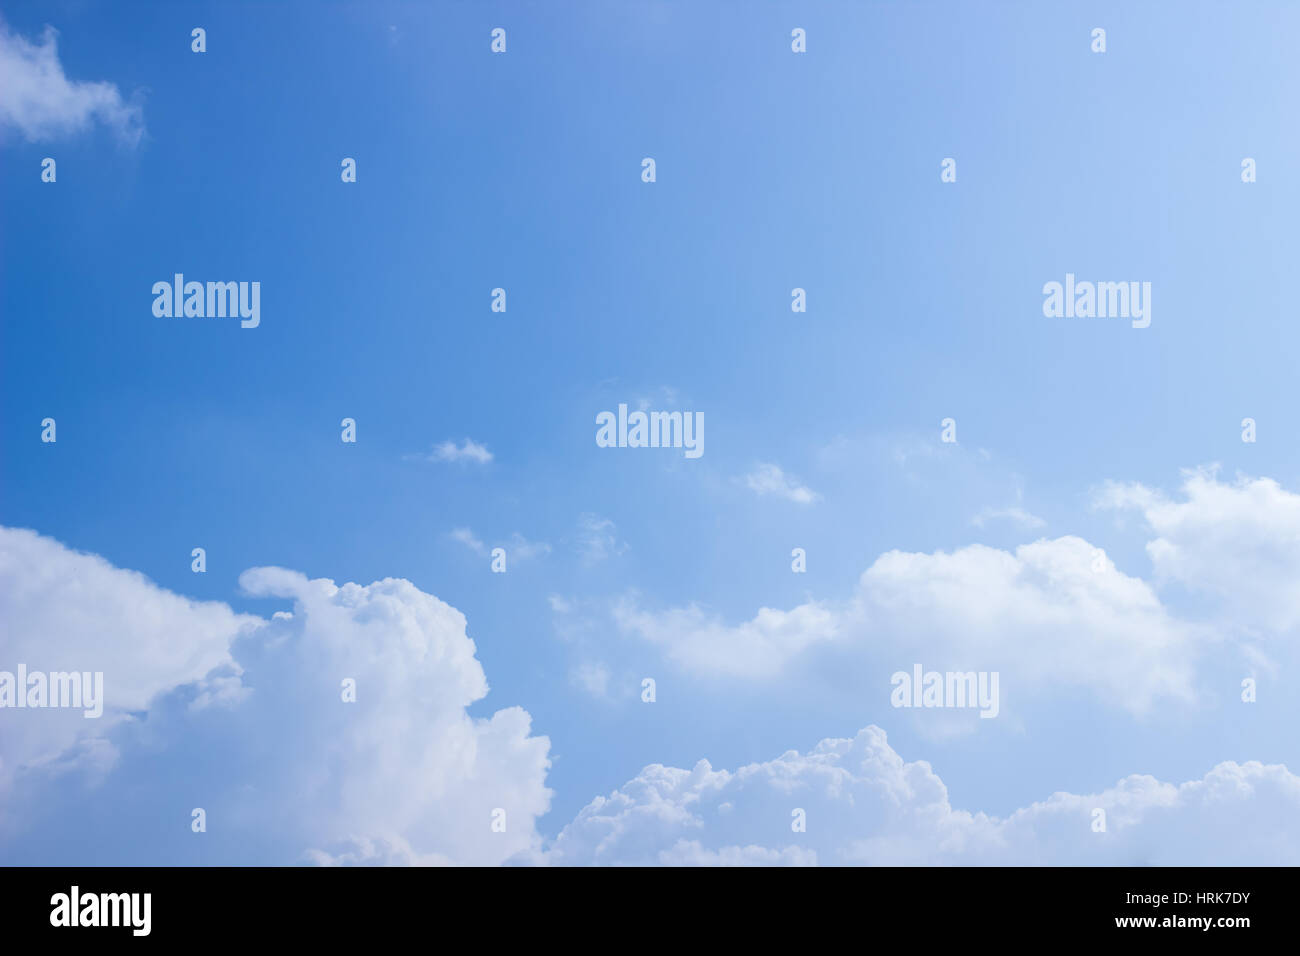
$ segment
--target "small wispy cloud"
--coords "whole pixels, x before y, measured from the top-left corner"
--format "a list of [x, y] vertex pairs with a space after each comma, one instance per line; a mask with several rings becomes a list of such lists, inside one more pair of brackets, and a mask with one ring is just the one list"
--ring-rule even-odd
[[[508, 541], [495, 545], [505, 549], [508, 557], [513, 560], [524, 560], [550, 553], [552, 549], [548, 543], [530, 541], [515, 531]], [[475, 553], [484, 556], [489, 555], [490, 547], [470, 529], [463, 527], [452, 530], [449, 534], [450, 538], [460, 543]]]
[[773, 495], [801, 504], [811, 504], [821, 497], [793, 476], [786, 475], [781, 468], [774, 464], [761, 463], [744, 478], [745, 482], [750, 489], [760, 496]]
[[608, 696], [610, 676], [608, 668], [603, 663], [587, 661], [579, 664], [571, 670], [570, 677], [571, 682], [585, 691], [593, 697], [603, 698]]
[[982, 529], [989, 521], [1004, 520], [1009, 521], [1029, 529], [1038, 529], [1046, 526], [1046, 521], [1018, 506], [1006, 507], [1008, 508], [995, 509], [986, 507], [971, 519], [973, 525]]
[[56, 29], [47, 25], [40, 38], [33, 42], [13, 31], [0, 19], [0, 126], [16, 129], [30, 142], [48, 141], [81, 132], [97, 121], [113, 131], [121, 142], [131, 147], [137, 146], [144, 132], [142, 109], [138, 104], [125, 102], [116, 84], [108, 82], [86, 82], [69, 80], [58, 57]]
[[450, 532], [449, 536], [454, 540], [464, 545], [476, 553], [483, 555], [487, 554], [487, 548], [483, 541], [476, 536], [470, 528], [457, 528]]
[[[1162, 494], [1135, 482], [1126, 483], [1107, 480], [1102, 487], [1094, 492], [1092, 506], [1094, 510], [1111, 510], [1120, 511], [1130, 509], [1147, 510], [1161, 503], [1165, 500]], [[1214, 465], [1202, 470], [1202, 474], [1211, 478], [1218, 472], [1218, 465]], [[1196, 474], [1196, 471], [1184, 471], [1185, 478]]]
[[530, 542], [515, 532], [506, 546], [507, 553], [517, 559], [524, 559], [549, 554], [552, 550], [550, 544], [543, 542]]
[[661, 386], [653, 389], [650, 396], [641, 396], [636, 399], [635, 403], [639, 411], [648, 412], [654, 406], [671, 407], [678, 405], [679, 394], [677, 389], [671, 386]]
[[459, 446], [453, 441], [444, 441], [434, 447], [432, 451], [426, 456], [418, 456], [425, 460], [437, 462], [471, 462], [479, 464], [487, 464], [493, 460], [493, 455], [485, 446], [467, 438]]
[[595, 564], [624, 553], [628, 548], [627, 544], [619, 541], [615, 533], [616, 529], [615, 523], [611, 520], [592, 513], [585, 513], [579, 516], [579, 530], [577, 547], [581, 560], [587, 564]]

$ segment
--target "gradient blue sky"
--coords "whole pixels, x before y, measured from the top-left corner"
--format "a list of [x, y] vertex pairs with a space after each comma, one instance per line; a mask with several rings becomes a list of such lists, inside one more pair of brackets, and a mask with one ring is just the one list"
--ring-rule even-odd
[[[133, 148], [101, 126], [47, 143], [6, 132], [1, 151], [0, 519], [145, 574], [163, 588], [267, 616], [284, 602], [242, 596], [236, 579], [248, 567], [275, 565], [342, 582], [402, 577], [464, 612], [492, 691], [470, 713], [521, 705], [551, 742], [553, 806], [538, 828], [553, 836], [588, 802], [654, 763], [735, 767], [877, 723], [906, 758], [930, 760], [958, 806], [1003, 815], [1059, 790], [1093, 792], [1132, 772], [1188, 781], [1222, 760], [1300, 764], [1296, 701], [1277, 691], [1249, 709], [1234, 702], [1240, 666], [1204, 675], [1223, 701], [1135, 716], [1068, 689], [1028, 720], [987, 721], [975, 733], [936, 739], [888, 703], [888, 671], [872, 687], [800, 670], [762, 683], [689, 672], [592, 611], [577, 641], [556, 621], [551, 596], [593, 609], [631, 594], [649, 611], [701, 604], [730, 625], [808, 600], [844, 600], [877, 556], [1077, 535], [1104, 549], [1126, 575], [1150, 579], [1149, 532], [1091, 504], [1107, 479], [1178, 492], [1181, 469], [1210, 464], [1300, 488], [1294, 273], [1300, 161], [1295, 50], [1300, 7], [1282, 3], [256, 3], [4, 2], [8, 29], [32, 40], [53, 24], [68, 78], [111, 82], [141, 105], [145, 134]], [[596, 448], [594, 415], [636, 401], [705, 413], [705, 456]], [[178, 271], [195, 280], [260, 280], [262, 325], [154, 318], [150, 286]], [[1041, 286], [1065, 276], [1153, 283], [1152, 324], [1043, 318]], [[492, 575], [488, 560], [449, 537], [468, 527], [491, 548], [519, 534], [552, 550]], [[811, 505], [753, 494], [742, 478], [772, 462], [820, 494]], [[0, 850], [12, 863], [40, 862], [66, 836], [46, 820]], [[583, 514], [613, 521], [620, 552], [595, 563], [581, 557]], [[470, 438], [492, 451], [487, 465], [413, 460], [440, 442]], [[132, 767], [137, 791], [212, 765], [200, 751], [192, 763]], [[130, 827], [103, 835], [102, 862], [148, 862]], [[572, 675], [591, 661], [609, 668], [609, 695], [588, 694]], [[971, 518], [1014, 505], [1042, 518], [1041, 528]], [[1160, 597], [1176, 614], [1199, 615], [1198, 597], [1170, 587]], [[489, 54], [489, 30], [507, 28], [508, 54]], [[958, 446], [939, 444], [939, 421], [957, 419]], [[58, 184], [39, 181], [41, 157], [58, 158]], [[640, 677], [658, 679], [658, 703], [640, 703]], [[38, 441], [43, 417], [58, 419], [57, 445]], [[808, 574], [790, 573], [793, 546], [808, 549]], [[206, 27], [208, 53], [190, 53], [191, 27]], [[342, 157], [356, 157], [359, 182], [339, 182]], [[339, 442], [341, 418], [357, 419], [357, 444]], [[957, 158], [958, 182], [939, 183], [942, 158]], [[794, 26], [808, 30], [808, 54], [789, 51]], [[208, 573], [190, 573], [194, 546], [207, 548]], [[1239, 181], [1245, 156], [1258, 160], [1259, 182]], [[1094, 26], [1107, 28], [1107, 53], [1089, 51]], [[1258, 420], [1259, 442], [1240, 441], [1244, 416]], [[657, 159], [657, 183], [640, 182], [643, 156]], [[508, 289], [506, 314], [488, 309], [495, 286]], [[808, 312], [790, 312], [794, 286], [807, 289]]]

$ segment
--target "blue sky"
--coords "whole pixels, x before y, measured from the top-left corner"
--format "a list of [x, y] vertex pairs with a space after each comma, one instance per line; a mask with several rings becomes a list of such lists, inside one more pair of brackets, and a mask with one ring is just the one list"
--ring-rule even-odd
[[[878, 725], [906, 761], [929, 761], [955, 807], [1004, 817], [1058, 791], [1094, 795], [1132, 773], [1175, 783], [1198, 780], [1223, 760], [1299, 766], [1290, 606], [1236, 601], [1244, 584], [1300, 565], [1290, 517], [1233, 518], [1266, 499], [1289, 510], [1300, 485], [1290, 270], [1297, 257], [1296, 7], [1287, 4], [623, 3], [110, 4], [5, 2], [6, 70], [23, 68], [13, 49], [57, 28], [57, 60], [69, 83], [112, 83], [131, 121], [93, 114], [52, 135], [5, 115], [0, 243], [0, 521], [147, 576], [159, 589], [269, 619], [287, 597], [247, 595], [240, 573], [271, 565], [342, 583], [401, 578], [463, 612], [491, 692], [466, 706], [476, 719], [518, 705], [549, 743], [549, 809], [534, 822], [543, 849], [590, 803], [651, 766], [736, 768]], [[237, 771], [266, 788], [272, 778], [215, 724], [140, 743], [140, 725], [167, 726], [168, 696], [197, 675], [162, 683], [149, 717], [111, 729], [120, 759], [104, 776], [17, 783], [0, 859], [83, 862], [85, 830], [55, 821], [136, 810], [131, 823], [97, 835], [94, 862], [299, 862], [289, 840], [189, 840], [188, 812]], [[987, 643], [961, 644], [962, 603], [910, 618], [877, 596], [852, 610], [862, 574], [887, 551], [932, 555], [978, 545], [1004, 552], [1070, 535], [1105, 550], [1124, 594], [1130, 579], [1149, 589], [1182, 644], [1129, 661], [1104, 624], [1083, 619], [1049, 573], [1043, 616], [989, 626]], [[945, 729], [889, 704], [889, 674], [916, 661], [942, 669], [1003, 669], [1003, 717]], [[782, 611], [829, 607], [838, 636], [760, 676], [691, 657], [768, 608]], [[704, 413], [705, 454], [596, 447], [594, 416], [619, 404]], [[179, 271], [191, 279], [260, 281], [261, 325], [153, 316], [151, 286]], [[1152, 322], [1044, 318], [1042, 285], [1065, 277], [1152, 283]], [[1054, 642], [1091, 642], [1105, 664], [1078, 681]], [[768, 464], [815, 499], [756, 493], [746, 479]], [[439, 443], [471, 440], [491, 451], [490, 462], [423, 460]], [[1181, 673], [1176, 702], [1129, 681], [1139, 668]], [[934, 570], [921, 569], [893, 597], [930, 608]], [[459, 528], [511, 555], [507, 574], [451, 535]], [[1149, 495], [1134, 512], [1135, 486], [1188, 508], [1173, 524]], [[1259, 702], [1238, 701], [1241, 678], [1260, 677]], [[1190, 487], [1183, 470], [1215, 466], [1217, 477]], [[807, 549], [808, 573], [791, 573], [791, 548]], [[207, 549], [207, 573], [191, 573], [191, 548]], [[339, 181], [342, 158], [356, 158], [357, 183]], [[507, 53], [489, 51], [492, 28], [507, 30]], [[39, 441], [44, 417], [57, 419], [58, 442]], [[357, 420], [357, 443], [340, 442], [342, 418]], [[642, 677], [657, 679], [657, 702], [640, 701]], [[807, 53], [791, 53], [792, 28], [807, 30]], [[207, 797], [237, 819], [238, 795]], [[207, 29], [207, 52], [190, 52], [194, 26]], [[807, 290], [807, 313], [790, 311], [792, 288]], [[957, 182], [939, 181], [944, 157], [957, 159]], [[1258, 182], [1241, 182], [1242, 158], [1257, 160]], [[45, 156], [57, 159], [57, 183], [39, 178]], [[1242, 418], [1257, 420], [1258, 441], [1241, 441]], [[946, 417], [957, 420], [957, 443], [939, 441]], [[1090, 50], [1092, 28], [1106, 28], [1107, 51]], [[495, 287], [507, 289], [507, 312], [489, 309]], [[656, 159], [656, 182], [641, 181], [642, 157]], [[18, 812], [42, 793], [54, 810]]]

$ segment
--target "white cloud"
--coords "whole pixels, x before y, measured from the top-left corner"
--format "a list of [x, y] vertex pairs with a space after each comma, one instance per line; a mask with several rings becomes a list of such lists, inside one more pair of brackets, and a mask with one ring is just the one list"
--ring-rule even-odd
[[325, 867], [368, 866], [455, 866], [456, 861], [442, 854], [417, 852], [405, 839], [398, 836], [378, 837], [354, 837], [341, 842], [330, 851], [313, 849], [304, 853], [303, 862]]
[[1046, 521], [1018, 506], [1013, 506], [999, 509], [985, 508], [972, 518], [972, 524], [982, 529], [989, 521], [1005, 520], [1031, 530], [1039, 529], [1045, 526]]
[[840, 624], [839, 616], [829, 608], [816, 603], [803, 604], [788, 612], [762, 607], [751, 621], [731, 626], [696, 605], [654, 613], [642, 610], [630, 599], [616, 603], [613, 613], [615, 622], [623, 630], [661, 647], [670, 659], [693, 671], [763, 679], [778, 676], [789, 660], [812, 644], [833, 640], [837, 635]]
[[[615, 793], [592, 801], [544, 850], [535, 823], [549, 807], [547, 738], [532, 736], [529, 714], [515, 706], [475, 719], [466, 712], [489, 688], [461, 613], [402, 579], [340, 585], [274, 567], [247, 570], [239, 581], [250, 596], [293, 601], [270, 618], [236, 614], [221, 602], [191, 602], [131, 573], [26, 530], [0, 529], [0, 615], [6, 624], [3, 652], [48, 669], [104, 669], [112, 711], [149, 710], [144, 723], [121, 719], [108, 735], [75, 713], [75, 727], [42, 721], [60, 711], [8, 712], [0, 756], [27, 796], [70, 791], [65, 772], [93, 765], [91, 799], [102, 804], [150, 797], [150, 781], [111, 773], [112, 747], [158, 768], [185, 767], [206, 805], [226, 807], [225, 828], [252, 847], [271, 840], [297, 848], [286, 862], [353, 864], [631, 863], [693, 865], [811, 864], [1293, 864], [1300, 855], [1300, 780], [1280, 765], [1221, 763], [1201, 778], [1177, 785], [1135, 774], [1090, 796], [1060, 793], [1002, 818], [952, 808], [944, 783], [924, 761], [904, 762], [877, 727], [728, 773], [702, 761], [690, 770], [651, 765]], [[854, 608], [761, 612], [750, 626], [724, 630], [705, 617], [631, 622], [664, 630], [646, 636], [667, 643], [674, 623], [706, 645], [687, 664], [737, 672], [730, 655], [757, 657], [756, 674], [771, 674], [809, 635], [834, 645], [840, 622], [904, 620], [933, 648], [952, 640], [1025, 658], [1023, 674], [1059, 680], [1070, 667], [1098, 691], [1138, 699], [1177, 687], [1146, 673], [1122, 679], [1071, 656], [1048, 666], [1024, 640], [1073, 644], [1089, 627], [1070, 632], [1063, 622], [1076, 617], [1098, 628], [1096, 655], [1129, 667], [1154, 651], [1148, 631], [1167, 626], [1148, 588], [1107, 566], [1093, 572], [1088, 543], [1066, 537], [1005, 552], [976, 546], [950, 554], [888, 553], [866, 571]], [[356, 680], [357, 703], [345, 705], [338, 695], [343, 678]], [[198, 767], [191, 758], [205, 746], [226, 757]], [[1092, 832], [1092, 810], [1106, 809], [1107, 833]], [[507, 811], [507, 832], [490, 831], [495, 808]], [[807, 813], [807, 833], [789, 828], [795, 807]], [[585, 677], [608, 682], [603, 665], [593, 665]], [[957, 629], [953, 608], [964, 609], [967, 629]], [[16, 804], [1, 803], [10, 829]], [[1131, 630], [1108, 633], [1127, 614]]]
[[[402, 579], [343, 585], [278, 568], [256, 568], [241, 574], [240, 585], [252, 597], [290, 599], [294, 610], [267, 618], [234, 614], [225, 604], [192, 602], [157, 587], [140, 576], [26, 531], [2, 529], [0, 533], [0, 613], [5, 621], [4, 655], [36, 667], [104, 670], [108, 700], [115, 709], [149, 710], [148, 721], [120, 723], [111, 740], [125, 763], [145, 749], [153, 767], [185, 767], [189, 784], [209, 806], [227, 807], [223, 826], [252, 850], [266, 843], [293, 848], [284, 862], [393, 862], [492, 864], [539, 845], [535, 822], [549, 807], [547, 738], [532, 736], [529, 713], [514, 706], [484, 718], [471, 717], [466, 710], [489, 691], [462, 613]], [[101, 748], [87, 748], [77, 735], [92, 732], [79, 711], [6, 711], [0, 745], [7, 772], [19, 774], [23, 801], [5, 806], [8, 828], [51, 787], [66, 798], [70, 786], [54, 775], [93, 760], [101, 772], [86, 795], [99, 804], [167, 798], [165, 783], [110, 773]], [[227, 756], [195, 767], [192, 756], [209, 748]], [[491, 813], [506, 810], [507, 832], [491, 832]], [[356, 703], [342, 701], [343, 680], [355, 680]], [[71, 714], [75, 728], [57, 722]]]
[[452, 539], [464, 545], [477, 554], [484, 555], [488, 553], [487, 548], [483, 541], [477, 537], [471, 529], [467, 528], [456, 528], [448, 534]]
[[4, 714], [5, 732], [0, 735], [0, 792], [21, 767], [52, 760], [86, 735], [101, 736], [131, 713], [146, 710], [155, 696], [179, 685], [201, 680], [216, 668], [233, 665], [228, 648], [238, 636], [262, 624], [258, 617], [235, 614], [225, 603], [193, 601], [160, 588], [139, 573], [114, 567], [101, 557], [74, 551], [31, 530], [0, 527], [0, 618], [5, 632], [0, 647], [0, 669], [13, 673], [21, 662], [30, 671], [103, 672], [104, 713], [99, 719], [85, 719], [80, 709], [11, 710]]
[[458, 446], [454, 441], [445, 441], [435, 446], [432, 452], [427, 456], [427, 460], [438, 462], [472, 462], [478, 464], [487, 464], [493, 460], [493, 454], [483, 445], [467, 438]]
[[[509, 540], [499, 545], [505, 549], [508, 560], [525, 560], [550, 553], [552, 549], [548, 543], [530, 541], [515, 531]], [[449, 533], [449, 537], [465, 546], [477, 554], [486, 556], [489, 552], [488, 546], [470, 528], [458, 528]]]
[[608, 669], [603, 663], [587, 661], [581, 663], [574, 667], [571, 673], [571, 679], [573, 683], [594, 697], [601, 698], [607, 697], [610, 674]]
[[508, 557], [518, 560], [522, 560], [549, 554], [552, 550], [550, 545], [545, 542], [534, 542], [526, 539], [516, 532], [511, 537], [508, 543], [504, 546], [507, 552]]
[[108, 82], [83, 82], [70, 80], [65, 74], [57, 52], [57, 31], [47, 26], [39, 39], [33, 42], [11, 31], [7, 24], [0, 20], [0, 126], [16, 129], [30, 142], [48, 141], [81, 132], [97, 121], [112, 130], [122, 142], [133, 147], [137, 145], [143, 133], [142, 111], [139, 105], [125, 102], [116, 86]]
[[1172, 583], [1217, 597], [1232, 624], [1270, 630], [1288, 630], [1300, 625], [1300, 527], [1300, 495], [1287, 491], [1272, 479], [1239, 476], [1232, 484], [1218, 481], [1213, 468], [1185, 471], [1181, 500], [1172, 500], [1161, 492], [1136, 484], [1107, 483], [1095, 500], [1101, 508], [1138, 510], [1157, 537], [1146, 545], [1158, 583]]
[[732, 846], [716, 850], [705, 849], [699, 841], [682, 839], [671, 848], [658, 853], [657, 864], [667, 866], [816, 866], [816, 853], [797, 847], [787, 847], [778, 851], [752, 845], [742, 847]]
[[779, 675], [797, 656], [833, 644], [858, 657], [870, 653], [884, 675], [917, 662], [942, 669], [1001, 672], [1004, 691], [1010, 682], [1023, 698], [1059, 685], [1086, 687], [1108, 702], [1141, 715], [1160, 699], [1190, 699], [1199, 631], [1171, 616], [1145, 581], [1122, 574], [1083, 539], [1069, 536], [1020, 546], [1013, 553], [980, 545], [930, 554], [892, 551], [880, 556], [861, 577], [855, 595], [840, 604], [809, 602], [787, 611], [764, 608], [750, 621], [731, 626], [693, 606], [651, 614], [624, 600], [614, 607], [614, 619], [624, 630], [663, 647], [668, 656], [695, 673], [769, 678]]
[[997, 671], [1026, 692], [1047, 690], [1043, 685], [1087, 687], [1108, 703], [1141, 715], [1161, 699], [1190, 699], [1199, 632], [1171, 615], [1145, 581], [1122, 573], [1083, 538], [1068, 536], [1020, 546], [1013, 553], [980, 545], [930, 554], [891, 552], [881, 556], [862, 576], [857, 597], [867, 635], [890, 643], [902, 667], [914, 660], [964, 670]]
[[809, 488], [800, 483], [798, 479], [786, 475], [778, 465], [767, 463], [760, 463], [755, 469], [745, 476], [746, 485], [759, 496], [774, 495], [799, 504], [810, 504], [818, 500], [820, 496]]
[[585, 513], [579, 516], [579, 529], [577, 549], [583, 563], [593, 565], [622, 554], [628, 550], [628, 544], [619, 541], [616, 535], [616, 526], [612, 520], [590, 513]]
[[[488, 719], [472, 719], [465, 710], [487, 694], [488, 686], [462, 613], [402, 579], [386, 579], [364, 586], [309, 579], [294, 572], [271, 568], [246, 571], [239, 581], [250, 594], [288, 597], [294, 601], [294, 619], [276, 623], [261, 641], [276, 648], [259, 659], [258, 685], [275, 689], [271, 694], [254, 693], [247, 706], [260, 707], [267, 728], [290, 723], [297, 731], [287, 740], [272, 794], [296, 804], [302, 840], [327, 855], [354, 852], [359, 840], [410, 848], [413, 863], [445, 859], [472, 864], [494, 863], [536, 842], [535, 820], [549, 807], [547, 738], [530, 736], [531, 717], [517, 706], [499, 710]], [[356, 680], [357, 704], [340, 703], [341, 679]], [[504, 834], [490, 831], [492, 809], [506, 810], [508, 827]]]
[[[788, 610], [763, 608], [752, 619], [734, 625], [696, 606], [649, 611], [630, 598], [614, 604], [613, 619], [623, 630], [660, 646], [667, 657], [695, 674], [769, 679], [802, 662], [848, 668], [868, 681], [921, 662], [927, 669], [1000, 672], [1003, 690], [1020, 705], [1033, 699], [1048, 703], [1058, 688], [1084, 689], [1103, 702], [1141, 716], [1169, 703], [1196, 704], [1210, 677], [1210, 663], [1225, 663], [1214, 647], [1220, 643], [1251, 672], [1273, 668], [1276, 650], [1224, 639], [1243, 630], [1275, 634], [1300, 627], [1300, 496], [1263, 477], [1220, 482], [1211, 468], [1186, 472], [1180, 495], [1173, 497], [1137, 484], [1108, 483], [1096, 497], [1097, 507], [1138, 510], [1156, 535], [1146, 546], [1155, 571], [1152, 583], [1119, 571], [1100, 549], [1074, 535], [1039, 541], [1007, 551], [974, 544], [951, 553], [885, 553], [863, 574], [855, 591], [840, 601], [811, 601]], [[1183, 618], [1172, 612], [1155, 589], [1170, 584], [1218, 599], [1220, 613]], [[954, 720], [970, 731], [963, 711], [926, 715], [927, 734]]]
[[[1135, 774], [1092, 796], [1059, 793], [1003, 818], [954, 809], [944, 783], [925, 761], [905, 762], [890, 746], [882, 729], [870, 725], [851, 739], [826, 739], [805, 755], [795, 751], [733, 771], [715, 770], [703, 759], [691, 770], [652, 765], [607, 797], [598, 797], [585, 807], [544, 852], [519, 859], [563, 865], [873, 864], [877, 865], [1293, 865], [1300, 856], [1300, 779], [1280, 765], [1221, 763], [1200, 779], [1177, 785]], [[1106, 833], [1093, 832], [1093, 808], [1106, 810]], [[791, 830], [796, 808], [805, 811], [806, 833]]]

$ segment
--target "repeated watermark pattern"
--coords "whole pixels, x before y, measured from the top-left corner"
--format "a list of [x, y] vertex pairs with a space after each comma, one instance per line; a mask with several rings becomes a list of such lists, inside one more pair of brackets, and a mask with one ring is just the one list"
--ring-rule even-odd
[[[765, 8], [717, 50], [682, 40], [723, 7], [710, 2], [624, 11], [626, 38], [595, 8], [590, 31], [560, 36], [522, 8], [443, 11], [440, 41], [464, 88], [422, 76], [399, 91], [391, 78], [418, 63], [407, 11], [354, 11], [368, 33], [320, 11], [340, 73], [299, 110], [298, 72], [265, 60], [263, 11], [166, 29], [163, 51], [130, 11], [113, 47], [133, 51], [165, 97], [76, 73], [113, 56], [60, 58], [59, 34], [89, 42], [78, 24], [0, 26], [0, 142], [17, 211], [2, 265], [14, 328], [46, 308], [51, 334], [5, 348], [4, 523], [0, 525], [0, 651], [16, 664], [0, 673], [0, 819], [11, 793], [72, 795], [73, 770], [110, 799], [164, 807], [157, 854], [240, 862], [295, 850], [289, 864], [645, 864], [968, 863], [1186, 861], [1184, 839], [1213, 820], [1243, 821], [1211, 863], [1245, 846], [1262, 862], [1297, 863], [1295, 749], [1267, 728], [1287, 721], [1300, 565], [1300, 494], [1267, 475], [1295, 472], [1285, 401], [1294, 385], [1246, 372], [1190, 409], [1205, 415], [1204, 442], [1173, 415], [1130, 421], [1128, 399], [1068, 404], [1113, 364], [1145, 390], [1158, 363], [1170, 392], [1207, 373], [1197, 351], [1292, 354], [1290, 331], [1252, 324], [1239, 343], [1202, 334], [1218, 283], [1196, 256], [1235, 231], [1284, 260], [1288, 235], [1266, 233], [1263, 210], [1284, 208], [1299, 160], [1267, 133], [1291, 120], [1271, 103], [1239, 103], [1249, 122], [1207, 105], [1205, 126], [1223, 141], [1176, 180], [1215, 191], [1213, 227], [1189, 240], [1119, 226], [1131, 181], [1087, 122], [1067, 131], [1074, 177], [1016, 164], [1033, 216], [1053, 196], [1067, 212], [1026, 240], [1019, 194], [1005, 186], [1008, 127], [1042, 105], [979, 76], [960, 107], [917, 92], [927, 68], [890, 60], [896, 97], [864, 95], [866, 23], [946, 59], [968, 54], [902, 11], [853, 11], [840, 34]], [[1043, 94], [1066, 115], [1186, 83], [1145, 29], [1015, 10], [1038, 34], [1012, 65], [1054, 63]], [[902, 751], [958, 737], [983, 756], [1055, 733], [1103, 767], [1069, 793], [1039, 794], [1037, 777], [1007, 777], [1004, 817], [954, 806], [940, 769]], [[1221, 731], [1201, 779], [1117, 784], [1089, 723], [1144, 775], [1143, 751], [1167, 729], [1150, 715]], [[153, 930], [151, 894], [70, 888], [50, 898], [50, 927]], [[772, 752], [745, 765], [659, 764], [696, 746], [691, 730], [723, 715]], [[775, 700], [853, 735], [794, 740], [779, 721], [732, 713]], [[107, 277], [91, 269], [80, 237], [112, 235], [119, 216], [139, 229]], [[599, 780], [603, 794], [547, 832], [555, 779]], [[1126, 905], [1248, 904], [1250, 893], [1129, 894]], [[68, 326], [79, 270], [115, 324]], [[211, 142], [240, 145], [227, 180], [189, 176]], [[1157, 470], [1146, 444], [1179, 459], [1180, 491], [1123, 480]], [[210, 744], [214, 760], [256, 752], [234, 784], [192, 767]], [[1171, 149], [1207, 154], [1168, 101]], [[528, 711], [509, 698], [535, 680], [562, 688]], [[237, 82], [247, 69], [268, 109], [253, 116]], [[643, 54], [684, 72], [645, 86]], [[194, 201], [160, 241], [156, 209]], [[197, 139], [171, 96], [212, 120]], [[1104, 243], [1077, 210], [1090, 201], [1103, 210]], [[285, 230], [264, 242], [263, 203]], [[1179, 767], [1206, 754], [1179, 740]], [[1260, 276], [1230, 274], [1230, 288], [1250, 290]], [[560, 753], [586, 762], [555, 775]], [[1260, 55], [1266, 77], [1286, 57]], [[1179, 228], [1202, 227], [1180, 204]]]

